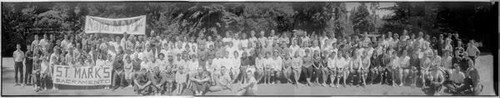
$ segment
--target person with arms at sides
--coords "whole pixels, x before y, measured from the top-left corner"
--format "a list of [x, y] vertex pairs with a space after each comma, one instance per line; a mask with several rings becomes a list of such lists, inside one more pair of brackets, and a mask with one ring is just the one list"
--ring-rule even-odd
[[257, 39], [263, 47], [264, 49], [264, 47], [267, 43], [267, 39], [268, 40], [266, 36], [265, 37], [265, 32], [263, 31], [262, 30], [259, 34], [259, 38]]
[[309, 54], [310, 50], [308, 49], [306, 49], [305, 52], [306, 55], [304, 56], [302, 62], [303, 60], [302, 73], [304, 73], [306, 78], [307, 84], [308, 85], [310, 86], [311, 84], [311, 78], [313, 74], [313, 67], [314, 61], [313, 56], [311, 56], [310, 52]]
[[16, 49], [13, 53], [14, 62], [15, 72], [15, 82], [16, 82], [15, 86], [20, 86], [18, 85], [24, 86], [24, 84], [22, 84], [24, 79], [23, 76], [24, 72], [23, 74], [23, 63], [25, 56], [24, 52], [21, 49], [21, 45], [19, 44], [16, 45]]
[[[36, 47], [39, 47], [39, 44], [40, 40], [38, 35], [34, 35], [34, 39], [30, 44], [33, 49]], [[41, 51], [41, 47], [39, 50]]]
[[[50, 72], [53, 72], [53, 69], [51, 69], [55, 66], [53, 65], [57, 65], [61, 63], [59, 61], [60, 57], [59, 56], [60, 52], [59, 47], [54, 47], [53, 50], [54, 54], [53, 52], [50, 56], [49, 67], [51, 67], [50, 70], [51, 68]], [[52, 85], [54, 90], [58, 90], [57, 86], [58, 85], [54, 84]]]
[[222, 37], [222, 41], [225, 45], [226, 44], [232, 41], [231, 34], [231, 32], [230, 31], [226, 31], [225, 33], [225, 37], [223, 39]]
[[73, 39], [69, 38], [69, 36], [68, 35], [64, 35], [64, 39], [62, 40], [60, 45], [63, 50], [63, 51], [67, 51], [70, 49], [68, 49], [71, 42], [73, 42]]
[[131, 54], [128, 54], [124, 55], [124, 60], [123, 58], [124, 66], [124, 78], [126, 82], [125, 86], [126, 85], [127, 86], [131, 86], [132, 84], [132, 80], [134, 68], [133, 64], [134, 62], [131, 58]]
[[239, 44], [240, 49], [246, 49], [250, 46], [248, 46], [249, 40], [247, 38], [247, 34], [245, 33], [241, 33], [242, 37], [241, 35], [241, 39], [238, 40], [240, 41]]
[[49, 51], [48, 46], [49, 42], [48, 41], [47, 35], [45, 34], [44, 34], [42, 39], [39, 41], [38, 45], [41, 46], [41, 50], [44, 51]]
[[73, 53], [74, 55], [74, 48], [71, 47], [71, 48], [66, 49], [68, 50], [66, 54], [64, 59], [65, 61], [63, 63], [68, 66], [73, 66], [73, 61], [77, 58], [74, 58]]
[[176, 60], [173, 61], [174, 67], [176, 68], [180, 66], [184, 66], [184, 69], [188, 71], [186, 72], [189, 72], [189, 68], [185, 67], [187, 66], [183, 64], [185, 64], [184, 56], [181, 54], [176, 54], [175, 57]]
[[31, 45], [27, 45], [27, 51], [25, 55], [26, 56], [25, 61], [26, 68], [25, 69], [26, 73], [25, 71], [25, 77], [24, 79], [25, 85], [32, 85], [31, 81], [32, 79], [33, 65], [34, 59], [33, 61], [34, 55], [34, 53], [32, 48]]
[[37, 92], [41, 90], [40, 86], [41, 86], [42, 81], [41, 80], [41, 64], [44, 56], [43, 51], [41, 51], [38, 45], [32, 45], [35, 46], [33, 50], [33, 74], [32, 72], [33, 82], [34, 82], [33, 85], [35, 89], [35, 92]]
[[248, 75], [247, 80], [248, 82], [247, 83], [242, 85], [243, 86], [236, 91], [238, 91], [238, 95], [255, 95], [255, 93], [257, 90], [257, 81], [258, 81], [254, 76], [254, 70], [252, 69], [248, 69], [248, 71], [246, 71], [247, 77]]
[[[318, 51], [318, 56], [320, 56], [319, 53], [320, 50], [319, 45], [319, 40], [312, 40], [311, 42], [313, 43], [311, 47], [310, 46], [311, 51]], [[313, 54], [314, 54], [314, 52], [310, 53]]]
[[271, 59], [272, 61], [271, 53], [270, 51], [266, 51], [265, 54], [264, 60], [262, 62], [264, 66], [263, 67], [264, 75], [263, 79], [264, 77], [264, 82], [265, 84], [269, 84], [271, 79], [271, 62], [272, 64]]
[[445, 42], [444, 35], [443, 34], [439, 34], [439, 38], [437, 39], [437, 43], [434, 44], [437, 44], [437, 48], [436, 49], [438, 50], [438, 54], [439, 56], [443, 56], [443, 50], [445, 47]]
[[50, 60], [49, 62], [50, 54], [46, 49], [45, 51], [41, 51], [44, 53], [41, 55], [40, 56], [41, 62], [40, 79], [41, 77], [40, 82], [40, 90], [47, 90], [48, 86], [51, 85], [52, 81], [51, 78], [52, 80], [52, 71], [51, 73], [52, 67], [50, 65]]
[[283, 70], [284, 78], [286, 79], [288, 83], [293, 83], [291, 79], [290, 79], [292, 74], [292, 70], [293, 60], [290, 55], [291, 54], [286, 53], [284, 57], [284, 58], [283, 62], [284, 60], [283, 67], [284, 67]]
[[[182, 63], [180, 63], [182, 64], [177, 66], [184, 66], [185, 69], [186, 67], [188, 76], [187, 78], [191, 78], [194, 77], [197, 71], [197, 70], [193, 68], [197, 68], [199, 66], [195, 64], [197, 60], [192, 60], [194, 56], [189, 55], [188, 52], [184, 52], [183, 55], [184, 55], [183, 58], [184, 59]], [[187, 84], [188, 88], [193, 86], [192, 84], [193, 82], [189, 80], [188, 80]]]
[[113, 86], [112, 90], [116, 90], [117, 88], [121, 86], [122, 87], [126, 86], [125, 85], [125, 80], [124, 76], [125, 78], [124, 67], [124, 62], [122, 58], [123, 58], [123, 54], [121, 50], [121, 47], [117, 47], [119, 48], [118, 52], [118, 56], [116, 56], [116, 59], [112, 62], [113, 70], [114, 70], [113, 75], [113, 79], [112, 86]]
[[98, 52], [98, 48], [97, 50], [94, 45], [89, 46], [91, 47], [90, 51], [88, 52], [89, 56], [86, 58], [90, 60], [90, 66], [95, 66], [95, 61], [97, 60], [98, 54], [97, 56]]
[[290, 52], [289, 50], [290, 53], [288, 53], [292, 56], [295, 56], [296, 51], [299, 51], [300, 47], [298, 44], [298, 40], [296, 39], [294, 39], [293, 38], [292, 43], [289, 48]]
[[294, 53], [294, 57], [292, 59], [292, 66], [294, 82], [297, 88], [299, 85], [299, 81], [298, 81], [300, 77], [302, 68], [301, 68], [303, 64], [302, 57], [300, 57], [300, 53], [299, 51], [295, 51]]
[[[185, 66], [180, 66], [176, 69], [175, 78], [176, 88], [175, 92], [178, 94], [182, 94], [186, 85], [187, 79], [187, 74], [188, 76], [187, 70], [183, 67]], [[167, 69], [168, 71], [172, 72], [175, 70], [171, 69]], [[173, 84], [175, 82], [169, 82]]]
[[210, 49], [210, 46], [214, 46], [215, 42], [213, 41], [216, 41], [212, 39], [212, 36], [207, 36], [207, 40], [205, 45], [206, 47], [206, 48]]
[[256, 47], [258, 40], [259, 39], [255, 36], [256, 32], [253, 30], [251, 31], [250, 32], [250, 37], [248, 39], [249, 42], [252, 43], [252, 46], [249, 47]]
[[478, 56], [479, 58], [480, 51], [477, 46], [477, 45], [474, 40], [470, 40], [468, 44], [466, 45], [468, 46], [466, 50], [469, 58], [472, 60], [473, 60], [474, 63], [476, 63], [476, 60]]

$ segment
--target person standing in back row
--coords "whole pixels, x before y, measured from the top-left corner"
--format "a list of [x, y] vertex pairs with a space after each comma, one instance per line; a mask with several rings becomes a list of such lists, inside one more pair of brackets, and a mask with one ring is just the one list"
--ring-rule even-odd
[[33, 69], [33, 56], [34, 56], [33, 52], [31, 48], [31, 45], [27, 45], [26, 60], [25, 58], [26, 62], [25, 60], [26, 69], [24, 81], [26, 85], [31, 85], [32, 75], [31, 76]]
[[[15, 52], [14, 50], [13, 56], [15, 64], [14, 66], [15, 68], [15, 82], [16, 82], [15, 86], [19, 86], [20, 85], [25, 86], [21, 83], [23, 83], [23, 67], [24, 53], [21, 49], [21, 45], [19, 44], [17, 44], [16, 47], [17, 48]], [[20, 78], [18, 78], [18, 74], [19, 72], [19, 76]], [[17, 80], [19, 79], [19, 81]], [[22, 84], [19, 84], [20, 83]]]

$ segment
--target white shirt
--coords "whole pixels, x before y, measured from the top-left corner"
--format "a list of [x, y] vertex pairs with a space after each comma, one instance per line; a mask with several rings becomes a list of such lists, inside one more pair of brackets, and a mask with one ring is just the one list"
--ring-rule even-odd
[[45, 50], [43, 51], [47, 50], [47, 45], [49, 44], [47, 40], [48, 39], [41, 39], [39, 43], [39, 44], [42, 48], [42, 50]]
[[479, 51], [479, 49], [477, 47], [473, 46], [471, 47], [467, 47], [467, 52], [468, 56], [476, 56]]
[[400, 58], [399, 62], [400, 60], [400, 64], [398, 65], [402, 66], [405, 65], [406, 66], [410, 66], [405, 64], [409, 64], [410, 57], [408, 56], [404, 56], [406, 57]]
[[232, 40], [232, 38], [226, 37], [221, 40], [224, 42], [231, 42]]
[[232, 58], [233, 63], [231, 67], [231, 68], [235, 69], [240, 67], [241, 65], [241, 59], [237, 58]]
[[242, 39], [244, 40], [240, 40], [240, 45], [242, 48], [246, 48], [250, 46], [248, 46], [249, 41], [246, 39]]
[[63, 50], [68, 50], [67, 47], [68, 49], [67, 44], [69, 43], [68, 40], [64, 39], [65, 40], [61, 41], [61, 46]]
[[150, 71], [151, 68], [150, 67], [151, 62], [150, 64], [148, 60], [148, 62], [143, 61], [143, 63], [142, 61], [140, 67], [141, 65], [141, 69], [145, 69], [149, 71]]
[[277, 59], [273, 59], [274, 65], [274, 69], [280, 71], [281, 71], [281, 69], [283, 65], [283, 59], [280, 57], [275, 58]]
[[335, 60], [337, 59], [333, 58], [328, 58], [327, 61], [328, 59], [327, 64], [328, 68], [335, 68]]
[[297, 45], [292, 45], [288, 48], [291, 50], [289, 51], [290, 53], [289, 52], [290, 56], [295, 56], [296, 51], [299, 51], [300, 47]]
[[17, 51], [14, 51], [13, 55], [15, 63], [16, 62], [22, 62], [24, 59], [24, 52], [20, 50], [16, 50]]

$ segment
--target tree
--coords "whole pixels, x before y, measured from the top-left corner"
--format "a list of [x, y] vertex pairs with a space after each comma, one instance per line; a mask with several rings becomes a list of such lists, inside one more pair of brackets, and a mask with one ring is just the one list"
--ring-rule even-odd
[[326, 7], [325, 5], [325, 9], [324, 13], [329, 13], [333, 14], [330, 19], [327, 23], [327, 28], [326, 26], [325, 31], [331, 34], [331, 33], [335, 33], [335, 35], [339, 36], [343, 36], [348, 35], [353, 33], [352, 24], [349, 17], [348, 16], [348, 12], [345, 6], [346, 6], [345, 3], [329, 3]]
[[353, 28], [356, 33], [369, 32], [371, 32], [375, 30], [374, 24], [372, 23], [373, 21], [371, 17], [367, 7], [365, 3], [360, 3], [362, 4], [358, 7], [357, 7], [356, 11], [352, 13], [352, 20], [351, 20], [353, 24]]
[[466, 39], [462, 41], [466, 42], [470, 39], [474, 39], [484, 43], [486, 47], [482, 49], [488, 49], [492, 46], [494, 46], [494, 42], [491, 37], [486, 34], [483, 34], [483, 32], [490, 32], [489, 30], [495, 29], [497, 27], [491, 26], [492, 22], [488, 19], [491, 19], [491, 11], [492, 5], [489, 3], [396, 3], [395, 7], [384, 8], [393, 11], [394, 15], [383, 17], [386, 23], [380, 30], [383, 32], [387, 32], [391, 31], [395, 33], [399, 33], [405, 29], [413, 33], [422, 31], [433, 36], [437, 36], [439, 34], [454, 33], [458, 33], [464, 39]]

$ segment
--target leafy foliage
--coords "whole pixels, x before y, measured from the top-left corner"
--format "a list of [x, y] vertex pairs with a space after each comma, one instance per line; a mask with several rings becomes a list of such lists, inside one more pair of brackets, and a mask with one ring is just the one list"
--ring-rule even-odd
[[353, 24], [354, 31], [358, 33], [367, 32], [373, 32], [375, 30], [375, 26], [373, 22], [374, 22], [372, 16], [371, 16], [365, 3], [361, 3], [361, 5], [353, 12], [353, 16], [351, 20]]
[[394, 33], [401, 33], [405, 29], [413, 33], [419, 32], [421, 31], [436, 36], [439, 34], [450, 33], [458, 33], [461, 38], [465, 39], [464, 42], [468, 42], [469, 39], [475, 39], [476, 41], [483, 42], [487, 46], [481, 49], [490, 49], [494, 44], [495, 41], [496, 40], [484, 32], [492, 32], [491, 30], [496, 31], [494, 26], [491, 25], [497, 24], [490, 20], [497, 18], [493, 15], [492, 9], [496, 9], [492, 4], [488, 3], [398, 3], [393, 7], [386, 8], [386, 9], [394, 11], [394, 15], [390, 16], [386, 16], [383, 20], [386, 22], [380, 30], [385, 33], [390, 31]]

